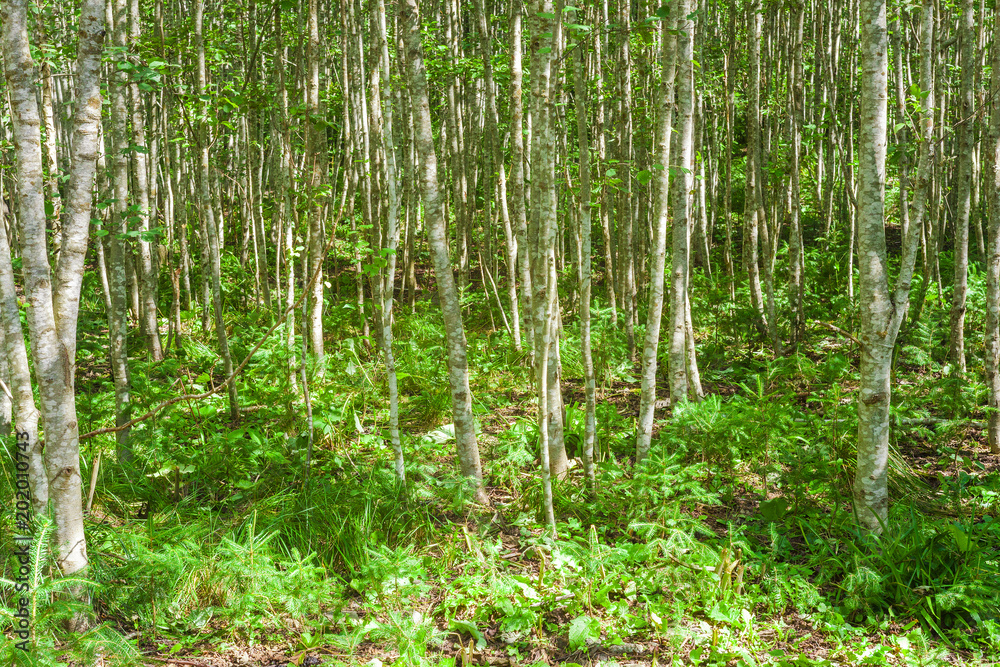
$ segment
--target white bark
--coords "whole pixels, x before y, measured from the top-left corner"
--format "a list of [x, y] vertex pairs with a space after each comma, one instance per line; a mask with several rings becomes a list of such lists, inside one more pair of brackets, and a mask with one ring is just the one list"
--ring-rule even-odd
[[956, 185], [957, 197], [955, 223], [953, 292], [950, 316], [950, 359], [957, 373], [964, 374], [966, 370], [964, 328], [968, 287], [968, 252], [975, 137], [974, 125], [976, 121], [974, 91], [975, 71], [979, 64], [979, 57], [976, 51], [976, 39], [973, 0], [963, 0], [959, 34], [961, 45], [961, 63], [960, 116], [963, 120], [959, 127]]
[[394, 470], [398, 482], [405, 483], [404, 457], [399, 430], [398, 382], [392, 345], [393, 337], [393, 306], [395, 283], [395, 274], [400, 234], [398, 222], [400, 201], [397, 179], [396, 152], [393, 129], [392, 89], [390, 83], [390, 65], [386, 25], [386, 14], [384, 0], [377, 0], [375, 11], [378, 31], [377, 35], [380, 60], [382, 114], [381, 125], [374, 129], [379, 133], [384, 150], [384, 180], [387, 188], [386, 225], [384, 234], [387, 265], [382, 277], [382, 289], [383, 301], [381, 305], [382, 341], [384, 360], [386, 366], [390, 408], [389, 430], [390, 434], [390, 443], [394, 453]]
[[584, 76], [585, 56], [583, 47], [578, 47], [574, 75], [579, 153], [580, 189], [579, 206], [581, 235], [580, 246], [580, 332], [585, 385], [585, 425], [582, 457], [584, 466], [584, 474], [589, 490], [592, 494], [596, 492], [596, 478], [594, 462], [594, 445], [596, 437], [596, 379], [591, 340], [591, 315], [590, 310], [592, 286], [592, 237], [590, 153], [591, 147], [587, 114], [586, 82]]
[[482, 486], [482, 473], [472, 411], [467, 358], [467, 347], [460, 305], [451, 263], [437, 171], [437, 158], [434, 145], [420, 27], [420, 13], [418, 0], [404, 0], [400, 7], [404, 36], [415, 140], [419, 162], [419, 179], [424, 207], [425, 223], [444, 320], [448, 349], [448, 364], [457, 449], [462, 472], [473, 486], [477, 500], [484, 503], [488, 500]]
[[[992, 454], [1000, 454], [1000, 11], [994, 11], [994, 31], [991, 79], [991, 115], [988, 139], [985, 148], [988, 158], [985, 191], [989, 201], [989, 218], [987, 251], [986, 372], [989, 395], [988, 438]], [[931, 4], [933, 0], [925, 0], [925, 4]]]
[[[662, 71], [656, 140], [656, 163], [660, 168], [655, 172], [657, 189], [656, 210], [653, 245], [651, 252], [650, 281], [646, 331], [642, 359], [641, 393], [637, 431], [636, 457], [638, 462], [645, 459], [650, 449], [656, 397], [657, 360], [664, 295], [666, 243], [670, 198], [670, 148], [674, 99], [675, 68], [679, 38], [675, 32], [676, 14], [672, 9], [670, 20], [662, 21]], [[674, 303], [680, 303], [681, 379], [685, 386], [682, 392], [686, 398], [686, 378], [683, 373], [684, 311], [684, 293], [680, 293], [680, 301], [674, 296]], [[675, 290], [678, 269], [677, 258], [672, 256], [674, 267], [672, 273]], [[671, 346], [671, 371], [673, 371], [673, 336], [678, 332], [672, 328]], [[687, 10], [684, 16], [690, 13], [690, 1], [684, 0], [680, 5]], [[687, 270], [685, 262], [682, 273], [686, 285]], [[671, 327], [677, 327], [676, 319], [671, 317]], [[682, 74], [690, 70], [690, 62], [686, 70], [681, 63]], [[671, 372], [671, 387], [676, 380]], [[674, 220], [674, 231], [679, 223]], [[690, 34], [684, 38], [691, 41]], [[674, 179], [680, 179], [679, 173]]]
[[862, 0], [860, 12], [861, 32], [861, 100], [858, 183], [858, 229], [861, 366], [858, 408], [857, 464], [854, 490], [855, 512], [860, 522], [871, 531], [880, 532], [886, 521], [889, 503], [887, 484], [891, 359], [898, 331], [907, 310], [912, 274], [917, 252], [918, 225], [912, 225], [903, 243], [903, 256], [894, 294], [890, 291], [884, 229], [885, 165], [887, 133], [887, 90], [888, 52], [885, 0]]
[[[200, 200], [203, 215], [208, 264], [209, 276], [202, 279], [210, 281], [212, 307], [219, 350], [223, 361], [223, 370], [226, 378], [233, 375], [233, 365], [223, 313], [221, 279], [220, 241], [211, 192], [210, 176], [209, 144], [207, 127], [202, 127], [199, 138]], [[195, 8], [195, 36], [197, 47], [198, 66], [196, 87], [199, 97], [205, 97], [206, 77], [205, 48], [203, 30], [204, 0], [197, 0]], [[239, 404], [236, 379], [228, 384], [229, 409], [230, 417], [235, 423], [239, 418]], [[204, 117], [208, 117], [207, 102], [205, 102]]]
[[317, 377], [323, 377], [325, 368], [323, 332], [324, 282], [322, 267], [324, 242], [323, 235], [322, 214], [324, 209], [322, 200], [317, 196], [325, 171], [325, 128], [319, 124], [321, 111], [319, 96], [320, 43], [318, 21], [318, 0], [308, 0], [307, 39], [307, 62], [308, 70], [305, 83], [306, 125], [306, 159], [310, 165], [309, 176], [310, 196], [312, 205], [309, 212], [309, 243], [310, 277], [318, 272], [309, 297], [309, 319], [308, 323], [310, 347], [316, 366]]
[[28, 465], [29, 485], [34, 509], [36, 513], [44, 512], [48, 501], [48, 486], [42, 454], [42, 444], [39, 438], [39, 413], [35, 405], [27, 353], [21, 323], [15, 288], [15, 278], [11, 261], [12, 257], [6, 233], [0, 219], [0, 325], [3, 347], [0, 351], [6, 361], [9, 375], [8, 387], [12, 395], [12, 418], [16, 432], [26, 434], [30, 444]]
[[[11, 0], [3, 5], [3, 51], [17, 150], [18, 199], [21, 227], [21, 252], [24, 269], [25, 294], [29, 302], [28, 320], [34, 364], [45, 425], [45, 464], [55, 522], [54, 540], [57, 566], [64, 576], [83, 571], [88, 563], [83, 523], [78, 431], [75, 404], [74, 367], [79, 300], [91, 213], [93, 181], [96, 165], [101, 108], [100, 81], [104, 2], [100, 0], [84, 0], [79, 21], [79, 40], [76, 73], [74, 131], [70, 178], [67, 190], [61, 242], [62, 251], [54, 277], [49, 264], [45, 220], [39, 114], [34, 92], [33, 69], [27, 35], [27, 1]], [[81, 630], [87, 621], [74, 617], [70, 630]]]

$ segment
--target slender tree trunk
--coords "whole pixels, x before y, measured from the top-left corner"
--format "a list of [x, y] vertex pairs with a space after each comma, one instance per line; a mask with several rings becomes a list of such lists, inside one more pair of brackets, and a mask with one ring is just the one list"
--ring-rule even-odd
[[389, 429], [390, 441], [394, 454], [394, 467], [396, 478], [400, 483], [406, 483], [404, 458], [399, 429], [399, 415], [398, 382], [392, 345], [393, 339], [393, 307], [395, 284], [395, 274], [400, 234], [398, 222], [399, 200], [393, 122], [392, 97], [389, 54], [386, 25], [386, 13], [384, 0], [378, 0], [375, 8], [379, 57], [382, 111], [379, 124], [374, 129], [384, 150], [384, 181], [387, 187], [386, 225], [384, 234], [386, 267], [382, 278], [382, 290], [383, 300], [381, 304], [382, 344], [387, 376], [390, 410]]
[[417, 0], [405, 0], [400, 5], [401, 26], [404, 36], [414, 130], [419, 162], [419, 180], [423, 198], [425, 222], [443, 314], [448, 347], [448, 363], [456, 441], [461, 470], [473, 486], [476, 500], [486, 503], [488, 499], [482, 486], [482, 473], [472, 411], [467, 358], [467, 347], [459, 300], [451, 264], [438, 180], [437, 159], [434, 146], [420, 26], [420, 12]]
[[757, 189], [764, 186], [758, 182], [758, 169], [756, 161], [760, 154], [758, 147], [760, 141], [760, 46], [763, 18], [759, 0], [754, 0], [748, 9], [749, 35], [749, 64], [750, 92], [747, 109], [747, 129], [748, 139], [744, 212], [743, 260], [749, 277], [751, 303], [757, 318], [757, 323], [762, 333], [768, 331], [768, 324], [765, 319], [764, 301], [761, 287], [759, 261], [759, 235], [760, 225], [766, 223], [759, 215], [760, 210], [757, 205]]
[[581, 348], [584, 371], [586, 411], [583, 450], [584, 475], [590, 494], [596, 493], [596, 478], [594, 462], [594, 445], [596, 437], [596, 380], [591, 341], [591, 289], [592, 285], [591, 194], [590, 154], [591, 146], [588, 123], [584, 49], [578, 47], [574, 73], [574, 92], [576, 100], [577, 127], [579, 150], [579, 210], [581, 237], [580, 260], [580, 326]]
[[694, 360], [688, 358], [688, 312], [690, 263], [691, 195], [694, 179], [694, 150], [693, 143], [694, 121], [694, 23], [689, 17], [693, 10], [691, 0], [682, 0], [675, 6], [677, 26], [676, 60], [677, 64], [676, 88], [678, 131], [674, 136], [676, 143], [673, 153], [676, 165], [670, 189], [673, 216], [672, 227], [671, 278], [671, 331], [669, 351], [671, 405], [675, 408], [688, 399], [689, 390], [694, 380], [687, 371]]
[[[212, 307], [219, 350], [222, 358], [225, 378], [232, 376], [234, 368], [230, 351], [223, 313], [221, 274], [220, 241], [211, 191], [208, 131], [204, 124], [200, 129], [198, 140], [200, 157], [200, 202], [203, 216], [208, 265], [203, 270], [207, 268], [211, 274], [203, 279], [210, 282]], [[195, 34], [198, 61], [196, 90], [199, 97], [204, 99], [206, 87], [205, 45], [203, 32], [204, 0], [196, 0], [195, 11]], [[239, 417], [239, 404], [236, 379], [227, 386], [228, 391], [230, 418], [235, 422]], [[202, 114], [207, 118], [209, 113], [206, 101]]]
[[[150, 237], [150, 207], [149, 168], [147, 157], [149, 153], [149, 142], [146, 135], [146, 115], [142, 96], [138, 84], [134, 82], [130, 84], [131, 100], [132, 143], [137, 147], [129, 152], [133, 171], [136, 212], [139, 235], [137, 243], [139, 257], [137, 283], [142, 305], [137, 315], [142, 318], [142, 328], [151, 358], [157, 362], [164, 358], [159, 334], [157, 301], [158, 279], [153, 258], [154, 241]], [[140, 39], [140, 26], [139, 5], [137, 0], [130, 0], [128, 21], [129, 45], [134, 52]], [[116, 24], [121, 23], [124, 29], [125, 15], [115, 17]]]
[[[568, 462], [564, 441], [559, 355], [559, 328], [545, 321], [548, 316], [558, 318], [558, 295], [552, 297], [547, 291], [556, 287], [549, 278], [550, 260], [554, 265], [558, 240], [557, 199], [555, 176], [554, 80], [553, 65], [559, 42], [557, 38], [559, 24], [546, 17], [555, 10], [551, 0], [539, 0], [536, 27], [532, 37], [533, 77], [538, 90], [533, 99], [534, 133], [532, 140], [532, 170], [534, 191], [532, 228], [529, 232], [533, 295], [531, 302], [534, 310], [532, 321], [535, 328], [535, 355], [536, 373], [543, 362], [539, 356], [548, 350], [550, 358], [544, 363], [548, 376], [544, 385], [549, 395], [543, 403], [548, 411], [547, 421], [548, 425], [547, 442], [551, 474], [560, 479], [568, 473]], [[546, 332], [552, 332], [553, 338], [545, 345]], [[556, 307], [549, 309], [550, 299], [556, 299]]]
[[805, 335], [804, 258], [804, 244], [801, 220], [801, 186], [800, 179], [801, 133], [803, 122], [804, 83], [805, 75], [802, 52], [803, 48], [805, 3], [794, 5], [792, 18], [793, 40], [793, 65], [789, 70], [790, 74], [791, 118], [791, 200], [788, 261], [789, 267], [789, 295], [793, 313], [791, 336], [793, 346], [803, 340]]
[[[657, 360], [664, 296], [666, 241], [670, 209], [671, 181], [669, 168], [662, 168], [655, 173], [656, 193], [656, 220], [651, 258], [649, 295], [646, 329], [642, 360], [642, 379], [637, 433], [636, 458], [640, 462], [647, 457], [650, 450], [656, 395]], [[660, 86], [656, 138], [656, 163], [665, 167], [670, 164], [675, 75], [679, 72], [682, 77], [690, 75], [690, 63], [677, 62], [689, 54], [688, 47], [694, 35], [682, 32], [693, 30], [693, 24], [686, 20], [675, 28], [678, 16], [684, 17], [691, 13], [689, 0], [682, 0], [668, 21], [662, 21], [661, 40], [662, 77]], [[687, 268], [685, 259], [672, 254], [672, 307], [681, 306], [678, 312], [681, 318], [681, 362], [683, 389], [681, 393], [686, 399], [686, 378], [684, 374], [683, 325], [685, 293], [678, 293], [678, 274], [682, 266], [684, 288], [686, 293]], [[674, 199], [673, 254], [678, 252], [677, 234], [679, 223], [687, 224], [687, 218], [678, 220], [677, 200]], [[671, 328], [671, 388], [674, 384], [674, 336], [677, 332]], [[674, 178], [682, 189], [686, 185], [678, 173]], [[671, 327], [675, 327], [677, 323], [672, 311]], [[687, 192], [683, 196], [686, 204]]]
[[318, 0], [308, 0], [307, 39], [307, 63], [308, 71], [305, 82], [306, 128], [306, 157], [309, 167], [310, 205], [309, 220], [309, 256], [310, 274], [319, 274], [312, 284], [309, 300], [309, 330], [310, 350], [314, 357], [317, 377], [323, 378], [325, 371], [325, 362], [323, 332], [324, 280], [322, 271], [323, 251], [323, 199], [317, 195], [324, 178], [326, 157], [325, 126], [321, 124], [321, 110], [319, 98], [319, 74], [321, 54], [318, 21]]
[[[989, 201], [989, 215], [987, 259], [986, 356], [986, 372], [989, 395], [988, 436], [991, 454], [1000, 454], [1000, 47], [1000, 11], [994, 10], [994, 32], [991, 74], [991, 114], [988, 140], [985, 145], [988, 160], [985, 191]], [[925, 6], [933, 1], [925, 0]]]
[[511, 206], [517, 241], [517, 262], [521, 286], [521, 296], [520, 303], [522, 311], [521, 321], [525, 329], [525, 335], [530, 357], [534, 358], [534, 334], [531, 273], [528, 255], [527, 230], [527, 220], [525, 204], [525, 163], [522, 88], [523, 75], [522, 64], [522, 17], [519, 3], [514, 3], [511, 9], [511, 116], [512, 174], [511, 179], [512, 191]]
[[[0, 352], [6, 362], [8, 373], [4, 379], [9, 379], [9, 386], [12, 396], [12, 415], [15, 431], [19, 436], [18, 441], [27, 442], [27, 474], [33, 509], [37, 515], [45, 511], [48, 501], [48, 481], [44, 466], [42, 443], [39, 437], [39, 413], [35, 405], [29, 365], [15, 289], [15, 280], [11, 252], [2, 218], [0, 216], [0, 319], [0, 332], [3, 348]], [[2, 179], [0, 175], [0, 192], [3, 192]]]
[[974, 16], [974, 0], [963, 0], [959, 37], [961, 44], [961, 61], [962, 65], [960, 117], [962, 121], [958, 133], [958, 160], [956, 172], [957, 208], [955, 220], [954, 270], [952, 302], [950, 316], [950, 346], [949, 357], [954, 367], [954, 371], [961, 375], [966, 372], [964, 328], [968, 287], [968, 249], [974, 152], [975, 131], [972, 126], [975, 122], [974, 85], [975, 69], [978, 65]]

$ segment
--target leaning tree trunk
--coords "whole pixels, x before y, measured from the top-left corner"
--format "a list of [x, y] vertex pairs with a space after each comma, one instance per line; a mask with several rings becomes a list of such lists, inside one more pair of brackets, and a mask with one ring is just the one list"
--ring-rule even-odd
[[[27, 471], [33, 509], [37, 513], [45, 512], [48, 500], [48, 483], [43, 461], [42, 448], [38, 429], [39, 413], [35, 405], [27, 354], [16, 296], [12, 256], [2, 218], [0, 218], [0, 326], [2, 333], [3, 348], [0, 352], [7, 362], [12, 402], [12, 419], [19, 442], [26, 442]], [[2, 192], [2, 180], [0, 180], [0, 192]]]
[[[35, 375], [37, 379], [45, 428], [45, 463], [55, 523], [54, 543], [57, 569], [65, 576], [82, 572], [88, 565], [83, 519], [78, 427], [74, 384], [77, 326], [80, 293], [92, 211], [92, 193], [98, 149], [101, 113], [100, 72], [104, 33], [104, 0], [84, 0], [78, 24], [79, 37], [74, 96], [76, 101], [70, 172], [64, 205], [60, 255], [54, 273], [49, 263], [40, 136], [40, 117], [35, 95], [34, 70], [28, 41], [26, 0], [8, 0], [2, 10], [4, 67], [10, 98], [17, 156], [18, 198], [25, 294], [29, 303], [28, 318]], [[89, 622], [82, 616], [73, 616], [68, 624], [71, 631], [82, 631]], [[68, 592], [75, 597], [82, 597], [83, 590], [75, 585]]]
[[[657, 194], [656, 223], [652, 248], [646, 331], [642, 359], [642, 380], [637, 435], [636, 454], [637, 462], [645, 459], [650, 449], [656, 394], [657, 358], [664, 297], [666, 238], [669, 217], [670, 182], [669, 169], [659, 169], [656, 176]], [[660, 165], [669, 165], [674, 95], [675, 65], [679, 37], [674, 28], [676, 15], [662, 22], [662, 74], [656, 143], [656, 162]], [[681, 367], [683, 370], [684, 314], [683, 301], [680, 301], [681, 327]], [[677, 257], [672, 257], [672, 279], [676, 280], [678, 268]], [[686, 11], [683, 16], [690, 14], [690, 1], [684, 0], [680, 11]], [[686, 283], [687, 271], [686, 264], [683, 269], [683, 278]], [[674, 220], [675, 233], [678, 222]], [[672, 317], [672, 326], [677, 324]], [[686, 396], [686, 379], [684, 392]]]
[[885, 524], [889, 505], [887, 474], [889, 432], [890, 378], [892, 354], [899, 328], [907, 311], [912, 274], [917, 252], [918, 225], [911, 225], [903, 244], [903, 255], [894, 293], [890, 292], [884, 225], [885, 167], [887, 131], [887, 90], [888, 51], [885, 0], [861, 0], [861, 107], [859, 135], [858, 206], [859, 294], [862, 303], [860, 333], [861, 361], [858, 412], [857, 464], [854, 490], [855, 512], [860, 522], [871, 531], [880, 532]]
[[420, 28], [420, 13], [418, 0], [406, 0], [400, 5], [414, 128], [414, 137], [419, 159], [419, 178], [424, 206], [425, 221], [443, 315], [448, 348], [448, 364], [457, 451], [462, 472], [473, 486], [476, 498], [481, 502], [489, 501], [482, 486], [482, 473], [471, 403], [466, 342], [460, 304], [451, 263], [438, 179], [437, 160], [434, 145]]

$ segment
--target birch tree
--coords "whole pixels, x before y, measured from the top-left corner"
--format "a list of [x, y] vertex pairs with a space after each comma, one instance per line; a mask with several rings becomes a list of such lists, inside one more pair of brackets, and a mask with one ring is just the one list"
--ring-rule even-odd
[[489, 502], [482, 485], [482, 473], [472, 408], [467, 356], [467, 346], [460, 304], [451, 263], [438, 179], [437, 158], [434, 144], [422, 43], [420, 10], [418, 0], [404, 0], [400, 5], [401, 28], [404, 34], [407, 75], [414, 126], [413, 138], [416, 145], [419, 162], [419, 180], [424, 209], [424, 217], [443, 316], [448, 348], [448, 365], [456, 443], [461, 471], [473, 486], [475, 498], [480, 502]]
[[[987, 254], [986, 351], [986, 377], [989, 390], [988, 439], [991, 453], [1000, 455], [1000, 11], [994, 11], [993, 47], [991, 69], [991, 91], [989, 135], [984, 147], [987, 157], [985, 192], [988, 198], [989, 215]], [[925, 6], [933, 1], [925, 0]]]
[[861, 364], [858, 400], [858, 428], [857, 463], [854, 487], [855, 512], [862, 525], [874, 532], [880, 532], [886, 521], [889, 503], [887, 483], [889, 434], [890, 376], [893, 348], [908, 307], [910, 287], [917, 250], [917, 225], [912, 225], [903, 243], [903, 256], [893, 292], [890, 288], [885, 238], [885, 168], [887, 133], [888, 48], [885, 0], [861, 0], [860, 11], [861, 37], [861, 107], [859, 131], [858, 208], [858, 231]]
[[[78, 25], [79, 38], [75, 78], [75, 106], [70, 170], [62, 221], [61, 250], [54, 272], [49, 261], [46, 228], [39, 111], [35, 96], [33, 64], [28, 39], [28, 3], [24, 0], [7, 0], [2, 7], [4, 69], [9, 91], [17, 155], [18, 200], [25, 293], [29, 302], [28, 321], [46, 439], [44, 458], [55, 522], [54, 543], [57, 568], [64, 576], [83, 572], [88, 563], [83, 521], [78, 422], [76, 413], [74, 380], [79, 303], [92, 209], [92, 194], [99, 141], [99, 127], [101, 114], [100, 71], [104, 33], [104, 0], [84, 0]], [[70, 630], [84, 630], [89, 620], [78, 616], [70, 619]]]
[[[654, 167], [656, 190], [655, 234], [651, 254], [650, 280], [646, 329], [642, 358], [642, 374], [636, 450], [637, 461], [644, 461], [650, 449], [656, 394], [657, 361], [664, 296], [667, 227], [670, 216], [670, 148], [674, 99], [675, 66], [680, 28], [675, 28], [678, 13], [688, 9], [684, 16], [690, 13], [690, 2], [683, 0], [677, 6], [676, 14], [672, 9], [669, 15], [661, 16], [661, 61], [662, 77], [659, 91], [658, 120], [656, 135], [656, 163]], [[678, 271], [683, 271], [683, 279], [686, 287], [687, 265], [677, 266], [680, 260], [672, 255], [672, 285], [675, 290]], [[680, 305], [682, 346], [684, 333], [684, 295], [673, 295], [673, 302]], [[690, 71], [681, 63], [679, 68], [682, 76]], [[686, 398], [686, 379], [682, 378], [685, 385], [683, 391]], [[681, 368], [683, 372], [683, 347], [682, 347]], [[671, 327], [677, 324], [672, 316]], [[679, 221], [674, 219], [675, 231]], [[675, 380], [671, 374], [671, 387]], [[682, 38], [690, 41], [690, 35]]]

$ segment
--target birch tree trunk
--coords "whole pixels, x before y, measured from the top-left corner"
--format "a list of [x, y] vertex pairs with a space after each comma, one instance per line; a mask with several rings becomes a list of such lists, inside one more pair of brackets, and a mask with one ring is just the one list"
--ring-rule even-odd
[[41, 441], [39, 437], [39, 413], [35, 405], [29, 365], [15, 289], [15, 281], [11, 251], [2, 219], [0, 219], [0, 313], [3, 348], [0, 352], [6, 360], [12, 401], [12, 419], [16, 433], [26, 435], [29, 444], [28, 459], [28, 476], [33, 508], [36, 513], [44, 512], [48, 502], [48, 482], [44, 466]]
[[886, 144], [887, 140], [888, 48], [885, 0], [861, 0], [860, 14], [861, 32], [861, 99], [858, 183], [858, 230], [861, 363], [858, 403], [858, 424], [857, 463], [854, 489], [855, 513], [862, 525], [873, 532], [882, 532], [887, 517], [889, 502], [887, 483], [891, 360], [896, 338], [908, 307], [910, 287], [917, 251], [918, 225], [911, 225], [903, 244], [902, 258], [894, 294], [890, 289], [885, 239], [884, 212]]
[[[533, 294], [531, 302], [534, 310], [532, 319], [535, 329], [535, 364], [537, 373], [542, 363], [539, 355], [548, 354], [550, 358], [545, 362], [547, 377], [544, 386], [548, 394], [545, 401], [538, 402], [547, 408], [547, 442], [551, 474], [561, 479], [568, 473], [568, 461], [564, 441], [559, 355], [559, 329], [557, 324], [547, 323], [546, 318], [558, 318], [558, 297], [548, 293], [557, 286], [548, 277], [550, 254], [553, 264], [558, 240], [557, 201], [555, 174], [554, 101], [553, 65], [559, 42], [557, 38], [559, 25], [548, 16], [555, 14], [552, 0], [541, 0], [536, 6], [536, 30], [532, 36], [533, 76], [537, 90], [533, 100], [534, 118], [534, 135], [532, 139], [532, 178], [536, 198], [532, 203], [534, 210], [529, 239]], [[549, 308], [550, 299], [556, 299], [556, 306]], [[546, 347], [546, 331], [551, 333]]]
[[525, 329], [526, 342], [530, 357], [534, 358], [534, 334], [532, 298], [531, 274], [527, 251], [527, 220], [525, 204], [525, 160], [522, 92], [523, 71], [522, 66], [522, 17], [519, 3], [515, 3], [511, 10], [511, 102], [510, 106], [511, 120], [512, 167], [511, 172], [511, 206], [517, 241], [517, 261], [521, 287], [521, 295], [520, 304], [523, 315], [520, 319]]
[[[75, 108], [70, 173], [64, 206], [60, 256], [54, 274], [49, 263], [46, 232], [38, 106], [36, 102], [27, 26], [27, 1], [10, 0], [3, 5], [3, 52], [17, 152], [18, 197], [25, 293], [30, 305], [28, 316], [32, 353], [45, 426], [45, 465], [55, 521], [54, 542], [57, 568], [64, 576], [82, 572], [88, 564], [83, 521], [78, 426], [76, 413], [74, 380], [79, 299], [92, 210], [92, 193], [99, 142], [99, 127], [101, 115], [100, 72], [104, 33], [103, 0], [84, 0], [78, 25], [79, 38], [75, 82]], [[69, 631], [83, 631], [90, 621], [77, 615], [69, 620]], [[74, 585], [68, 592], [78, 598], [83, 591]]]
[[760, 139], [760, 45], [763, 19], [759, 0], [755, 0], [748, 9], [749, 33], [749, 60], [750, 92], [747, 109], [747, 129], [748, 139], [744, 209], [743, 254], [744, 266], [749, 278], [751, 303], [757, 318], [757, 323], [762, 333], [768, 331], [768, 324], [765, 320], [763, 295], [761, 286], [759, 262], [759, 230], [764, 221], [760, 218], [757, 203], [757, 189], [763, 186], [757, 180], [758, 169], [755, 163], [760, 153], [757, 149]]
[[592, 237], [590, 153], [591, 145], [589, 134], [585, 74], [585, 53], [583, 47], [578, 47], [574, 73], [574, 92], [576, 99], [577, 128], [579, 149], [579, 208], [581, 236], [580, 261], [580, 331], [582, 358], [584, 370], [586, 412], [582, 458], [584, 466], [584, 474], [590, 493], [596, 493], [596, 477], [594, 463], [594, 445], [596, 434], [596, 380], [591, 340], [591, 315], [590, 311], [592, 284]]
[[404, 458], [399, 429], [399, 407], [397, 374], [392, 346], [393, 340], [393, 307], [395, 284], [395, 274], [400, 234], [398, 219], [400, 197], [398, 192], [396, 154], [393, 130], [393, 117], [389, 54], [386, 25], [386, 13], [384, 0], [378, 0], [375, 9], [377, 29], [382, 106], [381, 123], [374, 128], [384, 150], [384, 180], [387, 187], [386, 225], [384, 234], [386, 267], [382, 279], [382, 290], [381, 316], [382, 332], [381, 339], [386, 367], [390, 409], [389, 427], [390, 443], [394, 453], [394, 467], [396, 478], [400, 483], [406, 483]]
[[[656, 213], [653, 245], [651, 255], [650, 278], [646, 330], [642, 359], [641, 394], [637, 429], [636, 462], [644, 460], [649, 454], [656, 398], [657, 357], [664, 296], [666, 241], [668, 222], [670, 218], [670, 148], [674, 99], [675, 65], [681, 40], [685, 40], [684, 49], [691, 40], [691, 35], [681, 36], [675, 25], [677, 15], [672, 8], [670, 19], [661, 20], [662, 77], [659, 94], [658, 120], [656, 134], [656, 163], [661, 167], [656, 171]], [[683, 368], [684, 307], [682, 294], [680, 303], [681, 325], [681, 368]], [[676, 289], [678, 258], [672, 255], [672, 287]], [[682, 0], [676, 12], [687, 10], [684, 16], [690, 13], [690, 0]], [[681, 62], [678, 68], [683, 76], [690, 71]], [[677, 220], [674, 220], [674, 232], [676, 241]], [[687, 276], [686, 264], [683, 270], [685, 283]], [[686, 379], [682, 378], [685, 383], [683, 392], [686, 396]], [[682, 180], [679, 174], [674, 176], [674, 180]], [[673, 338], [671, 338], [671, 355], [673, 354]], [[671, 326], [677, 326], [672, 316]], [[671, 356], [671, 372], [673, 370], [673, 356]], [[675, 380], [671, 373], [671, 388]], [[673, 296], [674, 305], [679, 301]]]
[[[986, 364], [986, 372], [989, 395], [988, 437], [991, 453], [1000, 455], [1000, 47], [1000, 11], [994, 10], [994, 43], [991, 72], [991, 113], [988, 140], [984, 146], [988, 157], [985, 191], [989, 201], [989, 217], [987, 251]], [[925, 0], [925, 6], [933, 1]]]
[[[225, 377], [229, 378], [233, 373], [233, 366], [223, 312], [221, 281], [221, 252], [218, 228], [216, 221], [210, 182], [209, 135], [207, 126], [203, 125], [198, 138], [200, 161], [200, 202], [203, 216], [208, 265], [203, 270], [208, 269], [210, 275], [202, 279], [210, 282], [212, 307], [218, 344], [223, 363]], [[205, 47], [203, 31], [203, 21], [205, 5], [204, 0], [197, 0], [195, 7], [195, 37], [197, 48], [197, 81], [196, 88], [199, 98], [205, 99], [206, 79]], [[239, 403], [236, 379], [227, 386], [228, 392], [230, 418], [235, 422], [239, 417]], [[205, 106], [202, 111], [204, 117], [208, 118], [207, 102], [202, 102]]]
[[[158, 315], [157, 300], [158, 278], [153, 257], [153, 241], [149, 238], [150, 226], [150, 208], [149, 165], [147, 159], [149, 152], [149, 141], [146, 136], [144, 103], [137, 83], [133, 82], [129, 86], [131, 93], [132, 142], [136, 147], [129, 152], [134, 175], [136, 215], [139, 219], [138, 230], [140, 234], [137, 242], [139, 257], [137, 281], [141, 302], [141, 310], [137, 315], [142, 318], [142, 329], [151, 358], [156, 362], [164, 359], [158, 327]], [[129, 2], [128, 30], [130, 45], [134, 50], [140, 39], [140, 25], [139, 6], [136, 0]], [[116, 23], [125, 21], [126, 16], [116, 16]]]
[[405, 52], [414, 126], [414, 136], [419, 162], [419, 179], [424, 207], [424, 215], [444, 321], [448, 347], [448, 363], [457, 451], [462, 472], [472, 485], [477, 501], [487, 503], [488, 499], [482, 485], [482, 473], [472, 410], [467, 357], [467, 347], [460, 305], [449, 253], [445, 220], [443, 215], [427, 88], [426, 73], [423, 60], [419, 0], [405, 0], [400, 4], [401, 28], [404, 33]]
[[789, 69], [791, 106], [790, 112], [791, 140], [791, 200], [788, 261], [789, 265], [789, 298], [793, 312], [793, 320], [791, 330], [791, 338], [794, 346], [805, 338], [805, 310], [804, 281], [805, 277], [804, 244], [801, 220], [801, 188], [800, 179], [801, 133], [803, 122], [804, 83], [805, 75], [803, 59], [803, 45], [805, 6], [803, 1], [794, 6], [792, 18], [793, 40], [793, 56], [792, 65]]
[[955, 220], [954, 265], [953, 292], [950, 319], [950, 347], [949, 356], [956, 372], [963, 375], [966, 371], [964, 328], [968, 287], [968, 259], [969, 223], [971, 208], [975, 132], [972, 126], [975, 122], [974, 85], [975, 70], [979, 63], [976, 48], [976, 37], [974, 19], [974, 0], [963, 0], [959, 36], [961, 47], [961, 79], [960, 122], [958, 134], [958, 162], [956, 172], [957, 208]]
[[323, 227], [322, 222], [323, 204], [317, 192], [321, 184], [325, 170], [325, 128], [321, 124], [319, 94], [320, 44], [318, 21], [318, 0], [308, 0], [307, 39], [307, 62], [308, 70], [305, 83], [306, 125], [306, 159], [310, 168], [309, 179], [311, 206], [309, 210], [309, 243], [308, 247], [310, 272], [307, 280], [316, 275], [309, 298], [309, 330], [310, 350], [314, 357], [317, 377], [323, 377], [325, 368], [323, 335], [324, 279], [322, 271], [323, 251]]
[[[109, 85], [111, 97], [110, 129], [111, 185], [114, 201], [110, 209], [109, 233], [102, 239], [106, 250], [109, 293], [111, 307], [108, 312], [110, 354], [115, 394], [115, 420], [118, 428], [131, 419], [130, 374], [128, 359], [128, 286], [126, 268], [128, 257], [126, 250], [129, 182], [128, 158], [124, 148], [128, 145], [127, 126], [127, 72], [117, 71]], [[127, 39], [124, 0], [108, 1], [106, 18], [117, 52], [116, 63], [124, 60]], [[125, 463], [131, 461], [133, 457], [130, 441], [130, 428], [116, 430], [116, 455], [119, 461]]]

